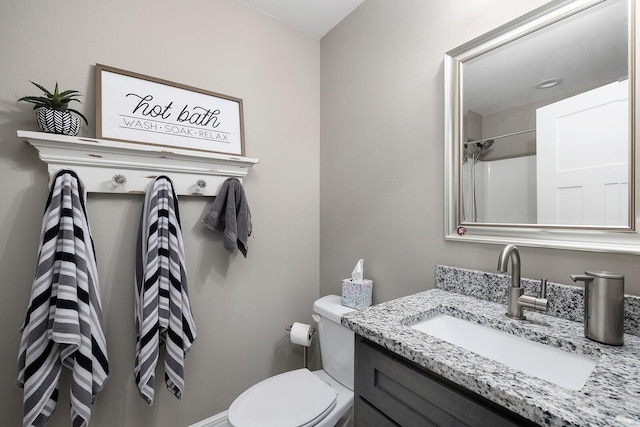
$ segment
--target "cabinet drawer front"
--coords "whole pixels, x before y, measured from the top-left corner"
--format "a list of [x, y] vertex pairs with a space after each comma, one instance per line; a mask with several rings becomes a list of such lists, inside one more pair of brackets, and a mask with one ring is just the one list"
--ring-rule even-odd
[[394, 422], [364, 399], [356, 399], [354, 406], [354, 413], [355, 425], [360, 426], [390, 427], [398, 427], [398, 424]]
[[[524, 419], [520, 423], [517, 415], [505, 412], [505, 415], [493, 408], [480, 397], [463, 390], [441, 378], [418, 369], [404, 359], [361, 337], [356, 337], [355, 394], [357, 399], [362, 398], [401, 426], [439, 426], [443, 425], [454, 426], [515, 426], [529, 423]], [[360, 424], [356, 415], [356, 426], [368, 424]]]

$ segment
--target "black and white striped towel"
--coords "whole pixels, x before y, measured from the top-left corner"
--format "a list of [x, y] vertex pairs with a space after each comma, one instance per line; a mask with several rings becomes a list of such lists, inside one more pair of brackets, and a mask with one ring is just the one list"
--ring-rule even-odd
[[55, 410], [58, 394], [58, 382], [62, 367], [72, 370], [72, 381], [70, 389], [71, 417], [73, 426], [88, 426], [93, 399], [103, 387], [108, 375], [108, 363], [94, 247], [86, 215], [85, 202], [86, 195], [83, 184], [74, 171], [64, 170], [56, 174], [46, 205], [43, 221], [37, 268], [22, 334], [18, 359], [18, 386], [24, 388], [24, 426], [46, 425], [48, 419]]
[[140, 394], [149, 404], [153, 403], [154, 394], [155, 370], [159, 354], [159, 346], [164, 342], [165, 348], [165, 380], [168, 388], [177, 398], [181, 398], [184, 388], [184, 360], [196, 337], [196, 330], [189, 301], [182, 234], [180, 224], [178, 202], [171, 180], [165, 176], [159, 176], [147, 188], [141, 217], [136, 255], [136, 293], [135, 298], [136, 357], [134, 370], [135, 378]]

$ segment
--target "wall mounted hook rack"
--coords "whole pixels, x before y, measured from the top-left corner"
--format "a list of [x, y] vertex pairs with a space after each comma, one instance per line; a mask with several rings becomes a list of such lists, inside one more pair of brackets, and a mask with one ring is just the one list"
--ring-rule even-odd
[[169, 176], [173, 180], [177, 195], [208, 196], [215, 196], [223, 182], [231, 176], [242, 180], [253, 165], [259, 163], [258, 159], [218, 153], [151, 145], [147, 144], [60, 135], [48, 133], [18, 130], [16, 135], [37, 149], [40, 159], [47, 164], [50, 180], [60, 169], [72, 169], [80, 176], [89, 192], [120, 194], [124, 193], [139, 194], [144, 193], [148, 184], [159, 175]]

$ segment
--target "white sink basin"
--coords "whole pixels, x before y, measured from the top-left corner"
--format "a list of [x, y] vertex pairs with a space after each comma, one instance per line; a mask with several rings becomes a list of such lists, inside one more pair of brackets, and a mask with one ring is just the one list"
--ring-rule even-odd
[[581, 355], [570, 353], [485, 326], [446, 315], [438, 315], [417, 323], [410, 327], [508, 366], [566, 388], [579, 391], [584, 385], [597, 363], [593, 360]]

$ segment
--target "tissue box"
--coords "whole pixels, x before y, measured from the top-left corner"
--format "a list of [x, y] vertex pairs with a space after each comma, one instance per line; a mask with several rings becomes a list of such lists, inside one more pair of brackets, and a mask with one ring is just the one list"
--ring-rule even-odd
[[358, 280], [344, 279], [342, 282], [342, 295], [341, 304], [348, 307], [360, 309], [370, 306], [372, 303], [372, 293], [373, 281], [369, 279]]

